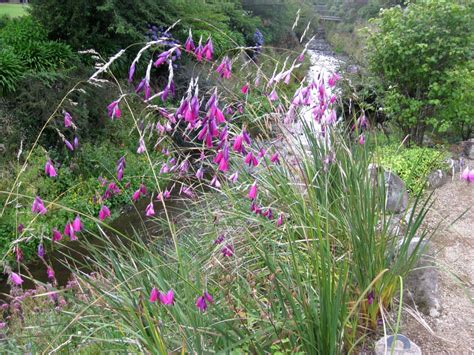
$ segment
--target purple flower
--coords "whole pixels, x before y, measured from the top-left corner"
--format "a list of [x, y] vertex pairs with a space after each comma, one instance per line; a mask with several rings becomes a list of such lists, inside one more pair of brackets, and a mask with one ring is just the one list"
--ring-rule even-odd
[[273, 89], [269, 95], [268, 98], [271, 100], [269, 101], [274, 101], [278, 100], [278, 95], [275, 89]]
[[44, 170], [45, 170], [45, 174], [50, 177], [55, 177], [57, 175], [54, 166], [51, 161], [52, 160], [48, 160], [45, 165]]
[[279, 228], [283, 223], [283, 214], [280, 214], [278, 218], [276, 223]]
[[36, 196], [32, 205], [32, 207], [31, 211], [34, 213], [41, 214], [41, 215], [46, 213], [47, 211], [47, 210], [44, 205], [43, 202], [39, 196]]
[[45, 254], [45, 252], [44, 248], [42, 244], [40, 244], [38, 245], [37, 254], [39, 258], [44, 258]]
[[257, 194], [257, 182], [255, 181], [251, 186], [248, 193], [248, 198], [252, 200], [254, 200], [256, 198]]
[[18, 286], [22, 284], [24, 280], [22, 279], [20, 275], [14, 272], [11, 272], [10, 277], [10, 282], [14, 285]]
[[233, 256], [234, 252], [234, 249], [232, 245], [228, 244], [221, 249], [221, 253], [226, 257], [230, 257]]
[[195, 48], [196, 48], [192, 37], [192, 33], [190, 29], [189, 31], [189, 35], [185, 43], [185, 49], [187, 52], [191, 52], [195, 50]]
[[276, 164], [280, 164], [279, 156], [278, 152], [276, 152], [271, 156], [270, 161]]
[[160, 294], [158, 290], [154, 287], [153, 287], [150, 293], [149, 301], [152, 302], [156, 302], [159, 298], [159, 294]]
[[247, 94], [249, 89], [249, 83], [246, 83], [243, 87], [242, 85], [241, 92], [243, 94]]
[[21, 234], [22, 233], [24, 229], [24, 225], [20, 223], [17, 227], [18, 234], [19, 233]]
[[258, 165], [258, 161], [256, 157], [254, 156], [252, 152], [249, 152], [246, 156], [244, 160], [245, 163], [250, 166], [256, 166]]
[[214, 51], [213, 45], [211, 37], [209, 37], [203, 49], [203, 54], [206, 59], [210, 61], [212, 58]]
[[151, 203], [146, 207], [146, 215], [147, 217], [151, 217], [151, 216], [155, 215], [155, 213], [154, 209], [153, 202], [149, 202]]
[[103, 205], [100, 210], [99, 213], [99, 218], [102, 222], [103, 221], [111, 215], [109, 208], [105, 205]]
[[115, 100], [117, 101], [114, 101], [107, 106], [108, 115], [112, 120], [115, 119], [119, 119], [121, 116], [121, 111], [119, 107], [119, 100]]
[[71, 126], [72, 124], [72, 118], [70, 114], [66, 111], [64, 113], [64, 126], [67, 128]]
[[198, 297], [195, 303], [196, 307], [202, 312], [205, 312], [207, 308], [207, 302], [212, 303], [213, 303], [213, 299], [211, 295], [207, 292], [204, 292], [204, 294], [202, 296]]
[[76, 215], [76, 216], [72, 224], [72, 225], [74, 232], [80, 232], [82, 229], [82, 223], [79, 215]]
[[56, 242], [61, 240], [62, 239], [62, 235], [57, 229], [53, 229], [52, 232], [52, 242]]
[[174, 292], [171, 288], [166, 294], [162, 293], [159, 292], [159, 299], [161, 304], [166, 305], [173, 305], [174, 303]]
[[213, 243], [217, 245], [217, 244], [221, 244], [224, 240], [225, 238], [223, 234], [220, 235], [215, 239]]
[[53, 281], [55, 278], [55, 273], [52, 267], [48, 266], [47, 269], [47, 276], [49, 280]]
[[367, 301], [370, 306], [373, 303], [374, 299], [375, 296], [374, 291], [372, 291], [368, 293], [367, 297]]
[[73, 151], [74, 151], [74, 147], [73, 146], [68, 140], [64, 140], [64, 142], [68, 150]]
[[129, 69], [129, 73], [128, 78], [129, 83], [131, 83], [133, 81], [133, 77], [136, 69], [136, 63], [137, 62], [133, 61]]

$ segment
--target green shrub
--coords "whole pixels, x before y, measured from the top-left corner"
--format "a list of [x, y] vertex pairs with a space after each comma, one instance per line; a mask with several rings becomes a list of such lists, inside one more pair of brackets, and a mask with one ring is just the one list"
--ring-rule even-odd
[[445, 161], [449, 154], [441, 150], [431, 148], [413, 147], [408, 148], [400, 146], [396, 144], [390, 144], [378, 148], [376, 153], [378, 162], [386, 169], [391, 170], [397, 174], [405, 183], [408, 189], [416, 193], [423, 188], [428, 174], [432, 171], [438, 169], [444, 169], [447, 167]]
[[441, 93], [445, 90], [440, 90], [446, 83], [449, 72], [460, 65], [464, 65], [471, 60], [473, 31], [472, 22], [474, 11], [472, 4], [464, 6], [451, 1], [424, 1], [410, 4], [404, 9], [397, 7], [382, 11], [380, 17], [372, 23], [378, 26], [372, 33], [369, 40], [370, 68], [373, 74], [381, 78], [387, 91], [384, 102], [386, 112], [409, 137], [407, 143], [414, 142], [421, 146], [425, 130], [429, 125], [437, 129], [443, 126], [438, 112], [444, 109], [438, 104], [446, 98]]
[[23, 71], [22, 63], [19, 57], [14, 54], [13, 50], [7, 48], [0, 50], [0, 93], [5, 94], [15, 91], [16, 87], [16, 82], [21, 78]]

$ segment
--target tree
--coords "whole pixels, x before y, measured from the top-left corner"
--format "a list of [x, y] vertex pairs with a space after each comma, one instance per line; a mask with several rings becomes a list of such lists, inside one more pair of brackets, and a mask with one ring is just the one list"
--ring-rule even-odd
[[446, 90], [440, 89], [448, 82], [449, 74], [454, 68], [464, 65], [470, 61], [473, 35], [472, 29], [473, 5], [464, 6], [456, 3], [439, 0], [428, 0], [409, 5], [403, 10], [400, 6], [381, 11], [380, 17], [374, 20], [377, 30], [371, 33], [369, 40], [369, 65], [372, 73], [381, 77], [386, 90], [384, 97], [384, 106], [386, 114], [398, 123], [405, 134], [409, 136], [408, 144], [412, 141], [421, 146], [426, 127], [429, 125], [436, 129], [440, 128], [442, 119], [439, 113], [447, 94]]

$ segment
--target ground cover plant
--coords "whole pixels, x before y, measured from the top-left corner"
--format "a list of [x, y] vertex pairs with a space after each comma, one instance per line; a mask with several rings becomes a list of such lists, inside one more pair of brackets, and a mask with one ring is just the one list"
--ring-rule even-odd
[[[409, 215], [401, 235], [393, 235], [390, 226], [392, 215], [387, 211], [383, 170], [368, 168], [377, 161], [367, 121], [361, 111], [346, 119], [337, 118], [337, 72], [303, 78], [298, 75], [307, 50], [291, 53], [283, 63], [275, 63], [270, 71], [258, 65], [266, 54], [258, 47], [237, 47], [234, 53], [215, 54], [213, 37], [196, 37], [191, 28], [183, 45], [163, 36], [141, 44], [131, 60], [127, 76], [115, 63], [126, 57], [126, 49], [101, 62], [87, 80], [72, 88], [43, 126], [54, 125], [62, 151], [58, 161], [40, 151], [36, 143], [24, 154], [17, 172], [1, 192], [4, 203], [1, 214], [12, 213], [20, 218], [10, 250], [17, 257], [4, 268], [11, 285], [10, 304], [3, 306], [5, 318], [1, 329], [8, 339], [0, 344], [7, 351], [47, 352], [52, 351], [106, 351], [163, 353], [176, 352], [286, 352], [332, 354], [351, 352], [359, 346], [370, 333], [398, 324], [387, 324], [386, 312], [395, 306], [394, 299], [403, 288], [403, 279], [417, 260], [423, 240], [430, 236], [420, 227], [430, 202], [413, 198], [414, 213]], [[102, 141], [99, 147], [81, 143], [75, 133], [81, 124], [67, 104], [69, 95], [100, 85], [114, 85], [116, 96], [103, 104], [112, 124], [127, 132], [129, 147], [113, 147], [113, 142]], [[123, 233], [108, 223], [120, 204], [113, 204], [114, 198], [124, 201], [145, 201], [146, 208], [136, 212], [158, 227], [150, 232]], [[64, 289], [58, 284], [48, 258], [51, 250], [59, 245], [87, 250], [86, 260], [69, 260], [74, 278]], [[34, 241], [48, 281], [37, 283], [36, 291], [24, 292], [21, 285], [32, 278], [22, 259], [22, 248]], [[78, 193], [69, 185], [57, 187], [73, 165], [81, 166], [99, 186], [87, 180], [85, 191]], [[182, 55], [204, 68], [179, 89], [175, 81], [176, 63]], [[44, 190], [31, 191], [23, 187], [36, 177], [44, 180]], [[251, 135], [250, 123], [265, 115], [271, 125], [258, 124], [258, 135]], [[205, 85], [204, 72], [216, 78], [214, 86]], [[166, 79], [157, 86], [152, 79], [164, 71]], [[235, 69], [250, 66], [249, 77]], [[258, 51], [259, 59], [250, 59], [248, 53]], [[93, 272], [79, 268], [84, 262]], [[170, 205], [180, 202], [177, 213]], [[56, 217], [66, 211], [67, 220]], [[293, 82], [294, 93], [286, 89]], [[126, 76], [129, 84], [117, 79]]]

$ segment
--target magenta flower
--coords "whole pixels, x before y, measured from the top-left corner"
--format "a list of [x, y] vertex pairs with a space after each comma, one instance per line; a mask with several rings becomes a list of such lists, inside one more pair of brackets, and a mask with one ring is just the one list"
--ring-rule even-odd
[[67, 128], [71, 126], [72, 124], [72, 118], [70, 114], [66, 111], [64, 113], [64, 126]]
[[75, 235], [75, 232], [73, 227], [73, 223], [67, 222], [64, 229], [64, 235], [68, 236], [69, 237], [71, 241], [73, 241], [77, 239]]
[[203, 54], [206, 59], [210, 61], [212, 58], [214, 51], [213, 45], [211, 37], [209, 37], [203, 49]]
[[243, 136], [241, 135], [237, 135], [234, 139], [233, 149], [235, 152], [242, 153], [243, 151]]
[[234, 249], [232, 245], [228, 244], [221, 249], [221, 253], [226, 257], [230, 257], [234, 255]]
[[359, 140], [358, 141], [360, 145], [364, 145], [365, 143], [365, 137], [362, 133], [359, 137]]
[[276, 224], [279, 228], [283, 223], [283, 214], [280, 214], [277, 220]]
[[159, 296], [160, 292], [154, 287], [153, 287], [150, 293], [149, 301], [152, 302], [156, 302], [159, 298]]
[[189, 31], [189, 35], [185, 43], [185, 49], [187, 52], [191, 52], [195, 50], [195, 48], [196, 48], [192, 37], [192, 33], [190, 29]]
[[105, 205], [103, 205], [100, 210], [99, 213], [99, 218], [102, 222], [103, 221], [107, 218], [109, 218], [111, 214], [109, 208]]
[[55, 273], [52, 267], [48, 266], [47, 269], [47, 276], [49, 280], [54, 281], [55, 277]]
[[279, 156], [278, 152], [276, 152], [271, 156], [270, 160], [271, 162], [276, 164], [280, 164]]
[[216, 72], [219, 73], [220, 77], [226, 79], [230, 79], [231, 76], [232, 64], [230, 60], [226, 55], [222, 60], [218, 67], [216, 68]]
[[74, 232], [80, 232], [82, 229], [82, 223], [79, 215], [76, 215], [76, 216], [72, 224]]
[[121, 111], [119, 107], [119, 100], [115, 100], [117, 101], [114, 101], [107, 106], [108, 115], [112, 120], [115, 119], [119, 119], [121, 116]]
[[165, 63], [169, 56], [172, 52], [173, 49], [170, 49], [170, 50], [160, 53], [160, 54], [157, 59], [153, 64], [156, 67], [158, 67], [164, 63]]
[[225, 238], [223, 234], [220, 235], [215, 239], [213, 243], [217, 245], [217, 244], [221, 244], [224, 240]]
[[256, 166], [258, 165], [258, 161], [256, 157], [254, 156], [252, 152], [249, 152], [246, 156], [244, 160], [245, 163], [250, 166]]
[[45, 254], [45, 252], [44, 248], [42, 244], [39, 244], [37, 250], [37, 254], [39, 258], [44, 258]]
[[461, 175], [461, 179], [462, 179], [468, 182], [474, 182], [474, 169], [470, 170], [467, 166], [463, 171]]
[[31, 211], [34, 213], [41, 214], [41, 215], [46, 214], [47, 210], [44, 205], [43, 202], [39, 196], [36, 196], [32, 205], [32, 207]]
[[201, 62], [204, 53], [203, 52], [202, 39], [202, 35], [199, 41], [198, 46], [195, 48], [194, 53], [196, 57], [197, 61]]
[[135, 191], [132, 196], [132, 200], [135, 202], [136, 201], [140, 198], [141, 194], [141, 193], [140, 189], [139, 189]]
[[161, 304], [166, 305], [173, 305], [174, 303], [174, 292], [171, 288], [166, 294], [159, 292], [159, 294], [158, 296]]
[[19, 233], [21, 234], [22, 233], [24, 229], [24, 225], [20, 223], [17, 227], [18, 234]]
[[20, 286], [23, 282], [24, 281], [19, 274], [15, 273], [16, 272], [11, 272], [10, 277], [10, 281], [13, 285]]
[[44, 170], [45, 170], [45, 174], [50, 177], [55, 177], [57, 175], [54, 166], [51, 161], [52, 160], [48, 160], [45, 165]]
[[151, 217], [151, 216], [155, 215], [155, 213], [154, 209], [153, 202], [149, 202], [151, 203], [146, 207], [146, 215], [147, 217]]
[[196, 307], [202, 312], [205, 312], [207, 308], [207, 302], [212, 303], [213, 303], [213, 299], [211, 295], [207, 292], [204, 292], [204, 294], [202, 296], [198, 297], [195, 303]]
[[299, 62], [303, 62], [305, 58], [304, 51], [297, 57], [297, 59]]
[[62, 234], [57, 229], [53, 229], [52, 232], [52, 242], [57, 242], [61, 240], [62, 238]]
[[275, 89], [273, 89], [269, 95], [268, 98], [269, 96], [270, 101], [274, 101], [278, 100], [278, 95]]
[[337, 81], [340, 80], [340, 76], [336, 73], [334, 73], [329, 77], [328, 81], [328, 85], [331, 87], [334, 87]]
[[257, 181], [255, 181], [251, 186], [248, 193], [248, 198], [252, 200], [254, 200], [256, 198], [257, 194]]

